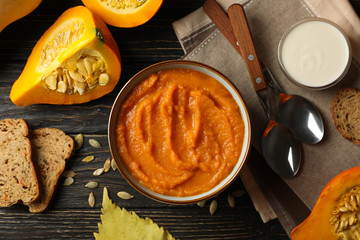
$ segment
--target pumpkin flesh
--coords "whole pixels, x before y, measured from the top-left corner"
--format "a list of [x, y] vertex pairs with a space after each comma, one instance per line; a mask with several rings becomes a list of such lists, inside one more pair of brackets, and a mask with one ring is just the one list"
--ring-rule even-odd
[[360, 167], [355, 167], [343, 172], [338, 175], [328, 183], [321, 193], [309, 217], [292, 231], [291, 236], [292, 240], [299, 240], [314, 239], [323, 240], [360, 239]]
[[162, 4], [163, 0], [82, 0], [85, 6], [92, 10], [96, 14], [102, 18], [107, 24], [118, 27], [128, 28], [135, 27], [141, 25], [145, 23], [153, 17], [158, 10]]
[[7, 26], [13, 22], [27, 15], [39, 6], [38, 5], [43, 1], [41, 0], [10, 0], [12, 1], [6, 0], [0, 0], [0, 32]]
[[105, 24], [90, 11], [85, 7], [79, 6], [67, 10], [58, 19], [44, 34], [37, 43], [33, 50], [21, 75], [15, 82], [10, 93], [10, 98], [17, 106], [24, 106], [41, 103], [56, 104], [68, 104], [83, 103], [100, 97], [108, 93], [113, 90], [119, 80], [121, 69], [120, 54], [116, 43]]

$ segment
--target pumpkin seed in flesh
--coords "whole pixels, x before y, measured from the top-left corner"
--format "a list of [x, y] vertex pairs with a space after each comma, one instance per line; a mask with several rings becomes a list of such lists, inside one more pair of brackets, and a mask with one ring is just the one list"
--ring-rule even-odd
[[94, 189], [92, 188], [97, 188], [99, 184], [97, 183], [99, 182], [91, 181], [89, 182], [84, 186], [87, 188]]
[[104, 168], [98, 168], [100, 169], [96, 169], [93, 173], [94, 176], [99, 176], [104, 172]]
[[101, 146], [99, 142], [97, 140], [93, 139], [89, 139], [89, 143], [92, 147], [100, 149], [98, 148], [101, 148]]
[[132, 197], [135, 197], [130, 194], [126, 192], [122, 191], [120, 192], [118, 192], [117, 195], [119, 197], [122, 199], [128, 200], [134, 198]]
[[57, 88], [57, 83], [56, 76], [52, 75], [50, 75], [45, 79], [45, 83], [50, 90], [56, 90]]
[[[342, 195], [338, 200], [338, 204], [332, 212], [332, 216], [329, 221], [333, 225], [335, 233], [336, 233], [339, 239], [358, 239], [359, 233], [358, 228], [359, 230], [360, 206], [360, 186], [355, 186], [347, 192]], [[348, 236], [350, 238], [344, 238]]]
[[68, 178], [72, 178], [77, 174], [75, 172], [70, 170], [67, 170], [63, 172], [62, 175], [63, 177]]
[[103, 73], [99, 75], [99, 85], [102, 86], [106, 86], [109, 81], [109, 75], [105, 73]]
[[83, 61], [79, 60], [76, 64], [78, 72], [83, 76], [87, 76], [88, 74]]
[[204, 207], [206, 204], [206, 200], [204, 200], [199, 202], [196, 204], [200, 207]]
[[[110, 79], [109, 75], [106, 72], [106, 68], [104, 60], [100, 56], [95, 50], [85, 50], [79, 53], [72, 57], [67, 60], [56, 69], [47, 76], [43, 76], [42, 80], [44, 84], [43, 85], [46, 89], [57, 91], [61, 93], [73, 94], [77, 93], [81, 95], [88, 91], [93, 89], [98, 86], [105, 86], [109, 83]], [[76, 55], [80, 55], [76, 61]]]
[[65, 93], [67, 89], [67, 86], [65, 82], [63, 81], [59, 81], [58, 84], [57, 91], [61, 93]]
[[81, 74], [77, 72], [68, 71], [69, 74], [72, 79], [79, 82], [83, 82], [83, 79]]
[[104, 165], [103, 169], [104, 167], [104, 172], [108, 172], [109, 171], [111, 167], [111, 163], [110, 158], [109, 158], [105, 161]]
[[68, 186], [74, 183], [74, 179], [71, 177], [67, 177], [64, 181], [63, 185], [66, 186]]
[[85, 163], [93, 161], [95, 157], [93, 156], [89, 156], [85, 157], [83, 160], [82, 158], [82, 162], [87, 162]]
[[76, 150], [80, 149], [83, 145], [84, 139], [83, 134], [79, 133], [81, 134], [76, 135], [75, 138]]
[[115, 161], [112, 157], [111, 162], [111, 168], [114, 170], [112, 171], [116, 171], [117, 170], [117, 166]]
[[89, 195], [88, 202], [91, 207], [94, 207], [95, 205], [95, 198], [93, 193], [92, 191]]
[[87, 72], [87, 75], [91, 75], [93, 71], [92, 66], [92, 64], [90, 60], [88, 59], [90, 58], [84, 58], [84, 65]]
[[217, 210], [218, 206], [218, 202], [215, 200], [213, 200], [210, 205], [209, 210], [210, 214], [213, 215]]
[[148, 1], [146, 0], [138, 0], [122, 1], [104, 0], [100, 0], [103, 1], [108, 5], [109, 5], [113, 8], [120, 9], [134, 9], [138, 8], [146, 2]]

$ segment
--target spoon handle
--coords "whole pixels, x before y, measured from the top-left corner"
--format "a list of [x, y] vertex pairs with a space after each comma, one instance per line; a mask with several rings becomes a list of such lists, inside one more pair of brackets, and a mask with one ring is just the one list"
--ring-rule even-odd
[[243, 7], [239, 4], [233, 4], [228, 8], [228, 13], [232, 27], [240, 49], [241, 53], [246, 64], [255, 90], [257, 92], [261, 90], [266, 89], [266, 85], [259, 60], [257, 56], [246, 17]]
[[206, 0], [203, 6], [203, 10], [214, 23], [221, 32], [231, 44], [237, 52], [241, 55], [241, 52], [239, 47], [237, 44], [237, 40], [235, 36], [229, 19], [226, 13], [216, 0]]

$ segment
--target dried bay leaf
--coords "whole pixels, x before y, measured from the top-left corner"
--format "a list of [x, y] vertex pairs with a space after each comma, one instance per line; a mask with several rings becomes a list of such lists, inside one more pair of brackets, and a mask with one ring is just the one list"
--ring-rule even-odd
[[171, 240], [175, 240], [168, 231], [161, 227], [160, 227], [149, 218], [142, 219], [134, 212], [130, 213], [124, 208], [120, 208], [114, 204], [110, 198], [109, 199], [107, 188], [104, 188], [102, 206], [102, 213], [101, 217], [102, 223], [98, 224], [99, 233], [94, 233], [95, 239], [98, 240], [106, 240], [110, 239], [113, 240], [148, 239], [154, 239]]

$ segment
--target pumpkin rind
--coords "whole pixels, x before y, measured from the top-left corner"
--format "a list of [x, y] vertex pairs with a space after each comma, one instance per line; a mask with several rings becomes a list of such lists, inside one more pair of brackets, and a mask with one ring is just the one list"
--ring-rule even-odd
[[[359, 239], [359, 236], [355, 236], [349, 232], [339, 230], [341, 222], [340, 220], [336, 228], [336, 220], [334, 216], [339, 210], [339, 203], [342, 207], [344, 197], [348, 195], [353, 191], [351, 190], [358, 192], [360, 185], [360, 167], [354, 167], [341, 173], [331, 180], [325, 187], [321, 193], [311, 213], [306, 220], [305, 220], [291, 232], [291, 238], [294, 240], [310, 240], [314, 239], [321, 240], [343, 239], [341, 233], [351, 237], [347, 239]], [[351, 206], [346, 206], [350, 209], [341, 209], [341, 211], [346, 211], [350, 214], [354, 213], [354, 215], [360, 216], [360, 202], [356, 202], [355, 208]], [[359, 219], [352, 219], [353, 229], [359, 229]], [[342, 222], [348, 221], [346, 226], [350, 226], [348, 219], [343, 219]], [[358, 194], [360, 200], [360, 193], [356, 193]], [[337, 233], [335, 229], [338, 229]]]
[[111, 6], [108, 2], [112, 2], [113, 1], [99, 0], [82, 0], [83, 4], [90, 9], [97, 15], [103, 19], [107, 24], [117, 27], [128, 28], [135, 27], [143, 24], [150, 20], [156, 13], [159, 9], [163, 2], [163, 0], [143, 0], [144, 3], [137, 7], [119, 8]]
[[6, 0], [0, 0], [0, 32], [7, 26], [12, 23], [21, 18], [27, 15], [37, 8], [42, 1], [43, 0], [10, 0], [12, 1]]
[[[100, 97], [112, 91], [120, 79], [121, 67], [120, 54], [116, 43], [106, 25], [102, 20], [93, 14], [90, 10], [83, 6], [78, 6], [67, 10], [57, 20], [42, 36], [35, 46], [20, 77], [14, 83], [10, 93], [10, 98], [17, 106], [24, 106], [41, 103], [52, 104], [74, 104], [87, 102]], [[92, 89], [81, 94], [77, 93], [71, 94], [50, 90], [44, 87], [43, 77], [48, 75], [52, 72], [56, 71], [59, 66], [82, 51], [92, 52], [96, 52], [105, 63], [109, 81], [105, 86], [98, 85]], [[65, 42], [64, 46], [51, 49], [54, 44], [59, 45], [57, 37], [59, 34], [68, 35], [63, 42]], [[53, 54], [47, 54], [49, 50]]]

